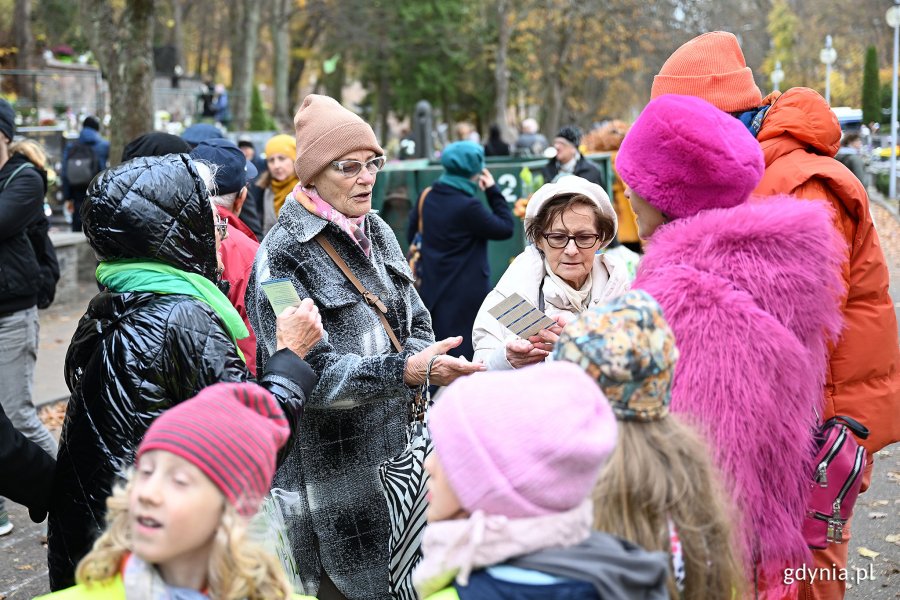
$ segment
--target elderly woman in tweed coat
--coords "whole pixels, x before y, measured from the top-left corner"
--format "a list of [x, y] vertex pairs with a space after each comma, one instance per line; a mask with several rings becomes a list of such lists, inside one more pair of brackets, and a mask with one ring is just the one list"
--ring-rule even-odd
[[[290, 534], [305, 593], [321, 598], [388, 599], [390, 522], [377, 470], [380, 464], [403, 453], [411, 404], [434, 355], [430, 381], [443, 386], [457, 377], [484, 369], [481, 365], [443, 355], [462, 341], [454, 337], [435, 343], [430, 318], [412, 284], [412, 275], [391, 228], [369, 209], [376, 173], [384, 164], [383, 152], [370, 126], [330, 97], [309, 95], [294, 118], [298, 154], [295, 166], [300, 182], [285, 202], [276, 225], [264, 240], [257, 255], [246, 299], [250, 321], [258, 336], [258, 364], [261, 368], [274, 350], [275, 316], [260, 284], [274, 278], [290, 278], [300, 297], [311, 296], [321, 312], [325, 336], [305, 357], [320, 378], [305, 407], [305, 419], [291, 455], [276, 475], [275, 486], [296, 491], [301, 495], [301, 514], [290, 522]], [[366, 289], [378, 295], [387, 307], [387, 319], [404, 350], [395, 351], [379, 317], [315, 239], [319, 234], [329, 242]]]

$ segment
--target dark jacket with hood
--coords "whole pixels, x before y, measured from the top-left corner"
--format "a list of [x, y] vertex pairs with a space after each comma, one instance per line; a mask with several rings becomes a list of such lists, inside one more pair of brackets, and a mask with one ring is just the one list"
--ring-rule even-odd
[[[492, 289], [488, 256], [488, 241], [509, 239], [514, 234], [514, 221], [512, 212], [499, 187], [495, 185], [484, 191], [491, 210], [486, 209], [482, 200], [438, 181], [423, 200], [423, 229], [420, 264], [421, 282], [419, 292], [423, 302], [431, 315], [435, 340], [463, 335], [463, 343], [447, 353], [456, 356], [473, 357], [472, 329], [481, 304]], [[418, 208], [416, 204], [409, 213], [408, 239], [412, 239], [418, 230]]]
[[[43, 227], [45, 231], [49, 224], [43, 211], [44, 193], [46, 189], [46, 174], [36, 168], [21, 154], [13, 154], [0, 171], [0, 315], [27, 309], [37, 304], [40, 288], [41, 270], [31, 238], [43, 240], [43, 233], [37, 230]], [[22, 169], [11, 179], [12, 174], [23, 165], [29, 165]]]
[[[134, 459], [135, 451], [150, 423], [166, 409], [196, 395], [202, 388], [221, 381], [244, 381], [250, 376], [219, 316], [205, 303], [188, 295], [103, 291], [92, 299], [74, 334], [65, 362], [65, 376], [71, 395], [62, 432], [49, 521], [49, 565], [52, 590], [72, 586], [75, 565], [84, 556], [104, 525], [105, 502], [116, 480], [124, 475]], [[93, 182], [82, 210], [86, 235], [99, 260], [136, 258], [155, 260], [215, 281], [217, 268], [212, 210], [205, 185], [187, 155], [172, 154], [163, 157], [139, 158], [105, 172]], [[317, 380], [309, 366], [290, 350], [280, 350], [270, 358], [258, 381], [281, 402], [294, 431], [298, 431], [302, 405]]]

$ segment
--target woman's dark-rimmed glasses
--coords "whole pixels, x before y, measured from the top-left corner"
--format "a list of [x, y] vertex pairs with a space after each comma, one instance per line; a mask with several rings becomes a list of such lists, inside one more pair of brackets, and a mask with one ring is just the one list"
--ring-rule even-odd
[[541, 235], [546, 241], [549, 247], [556, 249], [561, 249], [566, 248], [570, 240], [574, 240], [577, 247], [583, 249], [588, 249], [594, 247], [602, 237], [597, 234], [585, 234], [569, 235], [561, 233], [546, 233]]

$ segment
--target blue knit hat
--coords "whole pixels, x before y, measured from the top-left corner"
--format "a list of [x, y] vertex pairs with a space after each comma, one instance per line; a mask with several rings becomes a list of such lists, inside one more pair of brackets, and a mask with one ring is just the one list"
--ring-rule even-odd
[[443, 151], [441, 155], [441, 163], [448, 174], [466, 177], [470, 177], [481, 172], [485, 168], [484, 150], [482, 146], [471, 141], [460, 141], [449, 144]]

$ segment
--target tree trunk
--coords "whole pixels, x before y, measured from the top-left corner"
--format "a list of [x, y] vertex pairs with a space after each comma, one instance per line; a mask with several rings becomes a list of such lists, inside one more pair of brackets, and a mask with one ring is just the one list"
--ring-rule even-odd
[[507, 113], [509, 90], [509, 70], [507, 64], [508, 47], [510, 36], [510, 23], [508, 13], [510, 6], [509, 0], [497, 0], [498, 44], [496, 53], [495, 78], [496, 93], [494, 107], [494, 123], [500, 128], [501, 136], [507, 143], [513, 143], [516, 138], [515, 131], [510, 127]]
[[[16, 63], [16, 69], [29, 69], [32, 65], [31, 61], [34, 54], [34, 42], [31, 31], [31, 0], [16, 0], [14, 10], [14, 42], [17, 48]], [[30, 102], [34, 99], [34, 91], [31, 77], [19, 74], [16, 79], [18, 95]]]
[[246, 129], [249, 120], [250, 100], [252, 92], [255, 58], [260, 22], [260, 11], [261, 3], [257, 0], [236, 0], [235, 7], [241, 6], [242, 20], [237, 22], [232, 21], [232, 26], [241, 33], [231, 37], [233, 41], [237, 40], [236, 44], [232, 46], [232, 90], [231, 97], [232, 129], [239, 131]]
[[183, 63], [184, 58], [183, 49], [183, 23], [185, 16], [185, 7], [181, 0], [171, 0], [173, 26], [171, 44], [174, 48], [175, 58], [175, 64], [182, 67], [183, 70], [185, 66]]
[[275, 4], [275, 13], [272, 23], [272, 34], [274, 50], [273, 60], [274, 80], [274, 98], [273, 117], [281, 128], [285, 128], [287, 124], [291, 123], [293, 106], [289, 94], [289, 85], [288, 81], [289, 73], [290, 37], [290, 21], [289, 16], [291, 5], [290, 0], [277, 0]]
[[117, 164], [125, 143], [151, 129], [153, 112], [152, 89], [154, 71], [152, 55], [155, 0], [125, 0], [124, 8], [119, 15], [113, 7], [114, 0], [82, 0], [81, 14], [85, 16], [84, 28], [89, 38], [92, 50], [106, 76], [110, 91], [110, 164]]

